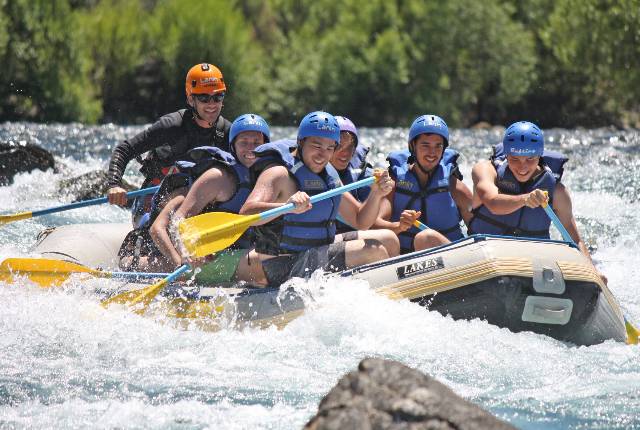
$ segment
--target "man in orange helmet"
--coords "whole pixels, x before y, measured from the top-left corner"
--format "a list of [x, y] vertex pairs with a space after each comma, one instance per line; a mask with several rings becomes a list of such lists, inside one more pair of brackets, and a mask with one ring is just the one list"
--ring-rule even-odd
[[[188, 108], [165, 115], [151, 126], [132, 138], [117, 145], [114, 150], [110, 162], [108, 176], [108, 198], [110, 203], [124, 206], [127, 200], [125, 195], [126, 191], [122, 186], [122, 177], [128, 163], [135, 158], [142, 164], [141, 172], [146, 176], [142, 188], [159, 184], [161, 180], [168, 172], [175, 162], [183, 158], [190, 149], [201, 146], [216, 146], [228, 152], [228, 136], [231, 123], [221, 115], [226, 88], [222, 72], [216, 67], [207, 63], [194, 65], [187, 73], [185, 87]], [[137, 226], [139, 218], [146, 212], [150, 203], [150, 196], [140, 198], [134, 203], [133, 214], [134, 226]], [[149, 153], [144, 160], [140, 157], [145, 153]]]

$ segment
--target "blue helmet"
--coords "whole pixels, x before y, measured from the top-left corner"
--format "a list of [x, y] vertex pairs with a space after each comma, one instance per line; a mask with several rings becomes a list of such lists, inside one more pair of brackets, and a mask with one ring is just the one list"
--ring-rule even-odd
[[449, 135], [449, 130], [445, 121], [438, 116], [430, 114], [422, 115], [414, 120], [410, 128], [408, 142], [411, 143], [419, 134], [434, 134], [442, 136], [444, 140], [444, 147], [448, 147]]
[[299, 125], [297, 139], [298, 141], [307, 137], [319, 137], [328, 138], [335, 141], [339, 146], [340, 142], [340, 128], [338, 122], [334, 116], [326, 112], [320, 111], [316, 111], [308, 114], [303, 118]]
[[267, 122], [260, 116], [256, 114], [245, 114], [236, 118], [231, 125], [229, 135], [229, 146], [232, 153], [235, 153], [235, 149], [233, 143], [238, 134], [248, 131], [254, 131], [262, 133], [265, 138], [265, 143], [270, 142], [270, 131]]
[[503, 140], [504, 151], [506, 155], [519, 156], [542, 156], [544, 151], [544, 142], [543, 133], [537, 125], [527, 121], [520, 121], [510, 125], [506, 130]]

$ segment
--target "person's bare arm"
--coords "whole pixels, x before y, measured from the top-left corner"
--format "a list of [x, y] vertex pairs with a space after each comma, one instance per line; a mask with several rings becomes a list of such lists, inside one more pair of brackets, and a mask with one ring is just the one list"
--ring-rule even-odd
[[235, 182], [229, 173], [217, 168], [211, 168], [202, 174], [194, 183], [190, 189], [184, 201], [176, 211], [175, 216], [178, 219], [191, 217], [200, 214], [205, 207], [209, 204], [217, 202], [224, 202], [232, 198], [236, 190], [236, 186]]
[[525, 206], [532, 208], [539, 207], [542, 203], [546, 201], [546, 196], [542, 190], [537, 189], [529, 193], [517, 195], [500, 194], [496, 184], [497, 174], [490, 161], [486, 160], [478, 163], [472, 168], [472, 177], [474, 185], [474, 206], [476, 207], [483, 203], [493, 214], [500, 215], [504, 215], [512, 213]]
[[185, 198], [181, 195], [181, 199], [173, 198], [167, 203], [154, 222], [150, 230], [151, 237], [158, 248], [163, 255], [177, 265], [181, 264], [183, 259], [173, 243], [168, 230], [172, 221], [181, 219], [199, 214], [206, 205], [218, 201], [227, 201], [235, 191], [235, 185], [229, 174], [216, 168], [208, 170], [200, 176], [189, 190]]
[[382, 201], [394, 188], [394, 182], [389, 176], [387, 171], [380, 171], [375, 173], [378, 178], [376, 182], [371, 185], [371, 191], [368, 197], [362, 205], [349, 193], [343, 194], [339, 210], [340, 215], [351, 225], [360, 230], [366, 230], [373, 226], [379, 216]]
[[182, 264], [182, 257], [173, 245], [168, 231], [171, 221], [171, 216], [178, 206], [183, 202], [185, 197], [180, 195], [169, 200], [159, 214], [150, 228], [150, 234], [159, 251], [177, 267]]
[[398, 223], [389, 221], [392, 215], [392, 206], [393, 196], [394, 190], [389, 195], [385, 196], [385, 197], [380, 203], [380, 208], [378, 217], [374, 224], [374, 228], [379, 229], [387, 229], [394, 230]]
[[361, 229], [357, 224], [357, 214], [362, 204], [355, 199], [351, 194], [347, 192], [342, 195], [339, 208], [339, 214], [346, 222], [349, 225], [356, 229]]
[[572, 209], [572, 204], [570, 196], [563, 184], [558, 183], [555, 188], [553, 204], [553, 209], [561, 222], [582, 253], [590, 258], [590, 254], [579, 233]]
[[468, 225], [472, 217], [471, 211], [473, 195], [471, 191], [464, 182], [454, 177], [453, 177], [450, 183], [450, 191], [463, 220]]
[[[581, 237], [573, 214], [571, 198], [566, 188], [562, 183], [558, 183], [555, 188], [555, 191], [553, 197], [553, 209], [562, 224], [578, 247], [581, 252], [591, 260], [590, 252]], [[605, 285], [608, 281], [605, 275], [598, 271], [597, 272], [602, 279]]]
[[398, 234], [411, 228], [416, 220], [420, 218], [422, 212], [413, 210], [405, 210], [401, 213], [399, 221], [394, 222], [390, 221], [392, 214], [393, 191], [383, 199], [381, 203], [379, 215], [374, 224], [374, 228], [379, 229], [388, 229]]
[[[287, 169], [282, 166], [272, 166], [263, 171], [260, 175], [252, 191], [248, 197], [240, 211], [240, 214], [245, 215], [255, 214], [279, 207], [288, 202], [293, 202], [296, 206], [295, 213], [300, 213], [310, 209], [311, 205], [308, 196], [304, 193], [298, 192], [295, 183], [289, 176]], [[254, 225], [263, 225], [273, 219], [259, 221]]]

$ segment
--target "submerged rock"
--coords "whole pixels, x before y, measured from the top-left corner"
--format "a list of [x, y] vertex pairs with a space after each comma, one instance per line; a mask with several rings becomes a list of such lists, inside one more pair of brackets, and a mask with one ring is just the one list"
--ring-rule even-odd
[[[59, 192], [73, 196], [73, 201], [79, 201], [98, 198], [106, 196], [108, 190], [107, 179], [107, 172], [102, 170], [98, 170], [68, 179], [63, 179], [58, 182]], [[128, 192], [138, 188], [123, 180], [123, 186]]]
[[0, 185], [8, 185], [12, 184], [16, 174], [26, 172], [30, 172], [36, 169], [44, 171], [51, 169], [56, 170], [54, 159], [53, 155], [48, 151], [36, 145], [31, 144], [24, 141], [16, 142], [10, 141], [5, 143], [0, 143]]
[[482, 130], [489, 130], [493, 128], [494, 126], [491, 124], [485, 121], [481, 121], [474, 124], [469, 128], [477, 130], [479, 129]]
[[[23, 141], [18, 143], [12, 142], [0, 143], [0, 186], [12, 185], [16, 174], [30, 172], [37, 169], [44, 171], [51, 169], [56, 173], [68, 174], [70, 169], [61, 163], [60, 170], [52, 154], [48, 151], [38, 146]], [[72, 196], [72, 202], [105, 197], [108, 190], [106, 171], [98, 170], [67, 179], [58, 180], [58, 189], [60, 193]], [[137, 189], [137, 187], [123, 180], [123, 186], [128, 192]]]
[[[11, 185], [16, 174], [32, 171], [38, 169], [44, 171], [51, 169], [56, 173], [68, 174], [70, 169], [62, 163], [59, 169], [53, 155], [47, 150], [36, 145], [24, 141], [16, 142], [10, 141], [5, 143], [0, 141], [0, 186]], [[107, 171], [98, 170], [58, 181], [58, 188], [60, 193], [72, 196], [73, 201], [79, 201], [104, 197], [108, 191], [107, 178]], [[128, 192], [138, 188], [123, 180], [123, 186]]]
[[337, 384], [320, 402], [318, 413], [304, 427], [309, 430], [332, 429], [452, 429], [515, 429], [510, 425], [500, 420], [474, 404], [463, 399], [447, 387], [429, 376], [395, 361], [369, 358], [362, 361], [358, 367], [358, 371], [343, 376]]

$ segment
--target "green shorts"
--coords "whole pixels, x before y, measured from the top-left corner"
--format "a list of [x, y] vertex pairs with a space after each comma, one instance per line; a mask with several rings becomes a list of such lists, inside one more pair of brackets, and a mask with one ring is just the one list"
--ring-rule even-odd
[[208, 262], [201, 266], [199, 271], [195, 276], [196, 282], [200, 284], [212, 284], [229, 283], [235, 281], [235, 272], [240, 262], [247, 254], [248, 250], [244, 249], [227, 249], [216, 254], [213, 260]]

